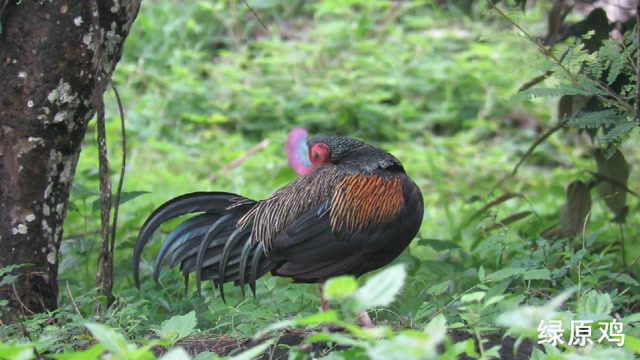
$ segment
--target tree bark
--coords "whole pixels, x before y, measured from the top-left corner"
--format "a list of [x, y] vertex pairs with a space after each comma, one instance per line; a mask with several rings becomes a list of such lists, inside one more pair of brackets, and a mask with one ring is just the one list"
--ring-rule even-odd
[[19, 277], [0, 289], [0, 300], [7, 300], [9, 305], [2, 310], [2, 321], [11, 323], [19, 312], [33, 313], [56, 309], [58, 294], [58, 253], [70, 190], [88, 122], [95, 114], [96, 98], [102, 97], [122, 52], [124, 41], [138, 12], [141, 0], [26, 1], [0, 0], [0, 149], [0, 269], [13, 264], [25, 264], [12, 272]]

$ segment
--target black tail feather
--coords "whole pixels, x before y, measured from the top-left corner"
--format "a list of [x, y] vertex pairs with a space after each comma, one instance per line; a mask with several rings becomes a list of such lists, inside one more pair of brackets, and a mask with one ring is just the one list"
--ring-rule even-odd
[[151, 214], [142, 227], [134, 248], [133, 270], [135, 283], [139, 288], [139, 265], [143, 249], [153, 233], [164, 222], [180, 216], [198, 212], [202, 213], [181, 223], [169, 233], [163, 242], [154, 263], [153, 273], [154, 281], [158, 281], [160, 270], [167, 257], [172, 268], [180, 263], [180, 270], [185, 278], [185, 292], [189, 282], [189, 273], [195, 272], [197, 289], [200, 293], [202, 280], [212, 280], [213, 285], [217, 287], [224, 302], [223, 283], [231, 282], [240, 287], [244, 296], [244, 285], [248, 283], [255, 297], [255, 283], [258, 278], [264, 275], [275, 267], [266, 257], [261, 243], [251, 244], [251, 225], [242, 231], [235, 227], [238, 220], [254, 206], [255, 202], [235, 194], [216, 192], [197, 192], [180, 196], [166, 202]]
[[217, 215], [205, 213], [189, 219], [179, 225], [169, 233], [161, 245], [154, 263], [153, 273], [154, 281], [157, 282], [159, 277], [160, 269], [167, 256], [172, 253], [171, 258], [173, 259], [180, 248], [187, 244], [191, 244], [195, 238], [202, 235], [204, 228], [206, 231], [206, 226], [216, 221], [219, 216]]
[[196, 275], [196, 287], [199, 294], [201, 293], [201, 277], [204, 259], [205, 254], [207, 249], [212, 242], [216, 239], [216, 235], [225, 229], [226, 227], [231, 226], [236, 222], [233, 219], [233, 213], [227, 213], [221, 217], [212, 225], [208, 229], [204, 237], [201, 242], [197, 255], [196, 261], [196, 265], [194, 270]]
[[[241, 288], [242, 296], [245, 297], [245, 290], [244, 292], [245, 284], [246, 270], [249, 259], [251, 252], [251, 247], [252, 239], [251, 236], [245, 244], [242, 250], [240, 257], [241, 261], [240, 265], [239, 280], [239, 287]], [[255, 291], [254, 294], [255, 297]]]
[[260, 241], [255, 248], [253, 253], [253, 257], [251, 267], [251, 273], [249, 285], [252, 292], [255, 294], [255, 283], [258, 277], [258, 271], [259, 265], [261, 258], [261, 256], [264, 252], [263, 244]]
[[235, 198], [244, 198], [235, 194], [220, 192], [195, 192], [179, 196], [166, 202], [152, 213], [146, 220], [141, 229], [135, 244], [133, 259], [133, 272], [135, 284], [139, 289], [139, 265], [142, 252], [147, 242], [155, 230], [163, 223], [176, 217], [196, 212], [217, 213], [224, 211], [231, 204], [231, 200]]
[[[229, 270], [227, 266], [232, 264], [228, 263], [230, 254], [232, 249], [240, 250], [236, 246], [239, 242], [243, 240], [248, 243], [248, 236], [251, 234], [249, 229], [242, 230], [236, 229], [228, 239], [222, 252], [222, 258], [219, 264], [219, 274], [218, 287], [220, 292], [221, 298], [225, 301], [224, 295], [223, 284], [225, 281], [225, 272]], [[231, 263], [239, 263], [241, 259], [237, 258]], [[238, 251], [234, 251], [237, 253]]]

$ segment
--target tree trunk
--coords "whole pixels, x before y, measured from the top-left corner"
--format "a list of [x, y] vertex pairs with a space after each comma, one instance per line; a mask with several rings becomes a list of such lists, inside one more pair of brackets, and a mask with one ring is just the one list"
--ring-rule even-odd
[[0, 275], [5, 267], [15, 264], [25, 264], [11, 273], [19, 277], [0, 288], [0, 300], [7, 300], [9, 305], [2, 310], [2, 321], [11, 323], [19, 312], [29, 314], [57, 308], [58, 288], [57, 280], [58, 254], [69, 195], [87, 124], [95, 113], [96, 98], [102, 97], [117, 63], [121, 57], [124, 41], [138, 12], [141, 0], [26, 1], [0, 0], [0, 161]]

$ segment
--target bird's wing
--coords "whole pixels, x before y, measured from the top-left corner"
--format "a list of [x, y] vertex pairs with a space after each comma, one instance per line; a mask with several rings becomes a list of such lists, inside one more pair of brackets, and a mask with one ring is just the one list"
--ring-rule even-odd
[[411, 195], [407, 181], [411, 181], [403, 174], [387, 174], [380, 170], [367, 175], [356, 173], [344, 177], [336, 186], [331, 198], [311, 208], [293, 222], [272, 241], [272, 249], [270, 255], [284, 263], [275, 273], [290, 276], [300, 280], [309, 280], [351, 273], [365, 262], [371, 253], [379, 250], [394, 240], [399, 227], [403, 225], [402, 217], [406, 216], [405, 197]]

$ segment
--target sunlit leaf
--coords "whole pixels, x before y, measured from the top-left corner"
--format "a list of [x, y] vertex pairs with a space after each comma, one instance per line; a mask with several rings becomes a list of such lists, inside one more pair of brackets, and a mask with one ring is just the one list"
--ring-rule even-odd
[[460, 298], [460, 301], [464, 303], [477, 302], [478, 302], [483, 299], [486, 294], [486, 292], [480, 291], [478, 292], [473, 292], [465, 294]]
[[542, 306], [533, 306], [527, 305], [521, 306], [517, 309], [500, 314], [496, 319], [496, 323], [501, 326], [516, 332], [534, 332], [537, 328], [542, 320], [548, 320], [553, 318], [557, 311], [565, 301], [569, 299], [577, 289], [570, 289], [564, 291]]
[[579, 299], [576, 305], [577, 311], [585, 313], [590, 313], [600, 315], [609, 315], [613, 307], [613, 305], [609, 294], [605, 293], [599, 293], [594, 290], [590, 291]]
[[258, 345], [241, 353], [237, 355], [226, 358], [229, 360], [253, 360], [259, 357], [274, 343], [274, 339], [269, 339]]
[[349, 296], [355, 292], [357, 288], [357, 282], [354, 277], [350, 276], [342, 276], [327, 280], [323, 287], [323, 291], [324, 295], [327, 300], [336, 300], [343, 299]]
[[192, 311], [184, 315], [176, 315], [163, 322], [160, 329], [154, 330], [159, 337], [174, 342], [192, 334], [195, 330], [197, 323], [195, 311]]
[[191, 356], [183, 349], [179, 347], [170, 350], [161, 356], [158, 360], [191, 360]]
[[86, 323], [85, 326], [89, 329], [92, 334], [104, 347], [107, 350], [119, 359], [126, 359], [128, 343], [124, 336], [120, 333], [104, 325], [95, 323]]
[[406, 277], [406, 270], [404, 264], [396, 264], [385, 269], [368, 279], [366, 283], [356, 291], [354, 297], [357, 302], [356, 307], [362, 310], [368, 309], [379, 306], [387, 306], [393, 301], [403, 285]]

